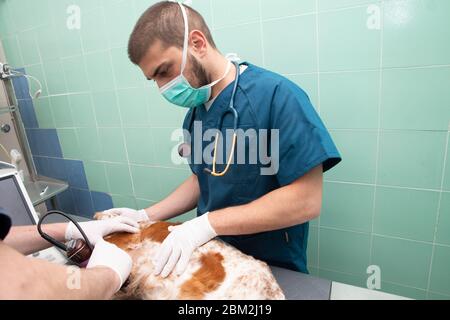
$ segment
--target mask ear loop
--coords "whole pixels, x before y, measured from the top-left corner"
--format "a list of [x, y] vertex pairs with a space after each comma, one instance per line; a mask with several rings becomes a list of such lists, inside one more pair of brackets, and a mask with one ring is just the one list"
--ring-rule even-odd
[[181, 75], [183, 75], [187, 62], [187, 54], [189, 42], [189, 27], [187, 13], [185, 8], [181, 2], [178, 3], [181, 8], [183, 18], [184, 22], [184, 30], [185, 28], [184, 34], [184, 38], [183, 53], [181, 69]]
[[[184, 21], [184, 30], [185, 28], [184, 36], [183, 53], [181, 69], [181, 73], [180, 75], [184, 77], [183, 73], [184, 73], [187, 62], [187, 56], [189, 41], [189, 27], [187, 13], [186, 9], [182, 3], [178, 2], [178, 3], [181, 8], [182, 14]], [[222, 78], [219, 79], [210, 84], [203, 87], [202, 88], [208, 87], [212, 87], [224, 79], [231, 69], [232, 63], [233, 62], [229, 61], [227, 68]]]

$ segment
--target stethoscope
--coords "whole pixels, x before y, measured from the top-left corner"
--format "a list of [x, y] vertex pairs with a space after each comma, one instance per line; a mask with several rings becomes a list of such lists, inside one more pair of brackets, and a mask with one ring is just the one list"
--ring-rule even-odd
[[[237, 131], [239, 123], [239, 115], [235, 107], [235, 101], [237, 89], [239, 84], [240, 74], [240, 66], [238, 62], [232, 61], [236, 68], [236, 76], [230, 101], [228, 109], [223, 113], [218, 122], [217, 129], [218, 131], [216, 135], [212, 166], [212, 170], [208, 168], [203, 169], [205, 172], [215, 177], [222, 177], [226, 175], [230, 168], [236, 146], [237, 140]], [[224, 119], [227, 114], [231, 114], [234, 118], [233, 137], [230, 155], [229, 155], [225, 169], [221, 172], [217, 171], [216, 165], [217, 159], [217, 152], [219, 140], [220, 135], [223, 124]], [[191, 155], [191, 145], [185, 142], [179, 146], [178, 152], [180, 156], [186, 158]], [[195, 107], [191, 112], [190, 119], [189, 130], [191, 133], [192, 127], [195, 119], [196, 111]]]
[[[72, 263], [78, 266], [85, 267], [92, 253], [94, 248], [78, 222], [68, 215], [60, 211], [56, 210], [53, 210], [46, 213], [39, 221], [37, 225], [37, 229], [42, 238], [46, 240], [50, 243], [66, 252], [68, 260]], [[42, 231], [42, 225], [45, 219], [51, 215], [59, 215], [64, 217], [73, 223], [80, 232], [84, 240], [79, 239], [77, 240], [71, 240], [65, 244], [58, 241], [52, 237]]]

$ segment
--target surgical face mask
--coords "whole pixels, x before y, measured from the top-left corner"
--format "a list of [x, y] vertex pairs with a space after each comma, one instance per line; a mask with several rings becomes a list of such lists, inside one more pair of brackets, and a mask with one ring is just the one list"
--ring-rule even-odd
[[219, 79], [208, 85], [198, 88], [193, 88], [183, 74], [186, 68], [188, 48], [189, 32], [189, 28], [187, 15], [185, 7], [180, 2], [179, 4], [181, 8], [184, 21], [185, 30], [183, 52], [181, 70], [181, 74], [167, 84], [160, 88], [160, 91], [166, 100], [175, 105], [187, 108], [194, 108], [202, 105], [210, 100], [212, 87], [224, 79], [230, 70], [232, 64], [229, 62], [226, 70], [222, 78]]

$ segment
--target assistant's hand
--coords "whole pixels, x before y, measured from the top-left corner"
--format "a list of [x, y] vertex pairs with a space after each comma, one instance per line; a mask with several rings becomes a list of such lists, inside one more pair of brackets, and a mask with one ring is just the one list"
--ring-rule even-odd
[[155, 260], [155, 275], [161, 275], [163, 277], [167, 277], [176, 268], [177, 275], [181, 275], [186, 269], [193, 251], [217, 236], [215, 231], [209, 221], [208, 214], [205, 215], [187, 222], [179, 226], [169, 227], [170, 234], [163, 243], [160, 248]]
[[145, 210], [137, 210], [126, 208], [115, 208], [103, 212], [103, 214], [116, 216], [126, 217], [130, 218], [139, 223], [140, 222], [146, 222], [150, 220]]
[[118, 277], [117, 285], [115, 293], [119, 291], [124, 283], [128, 278], [130, 274], [132, 267], [132, 260], [128, 253], [127, 253], [116, 246], [101, 239], [96, 244], [91, 256], [88, 264], [86, 268], [88, 269], [98, 267], [104, 267], [112, 269], [116, 273]]
[[[104, 237], [110, 234], [119, 232], [138, 233], [139, 231], [139, 226], [137, 222], [130, 218], [124, 217], [117, 217], [112, 219], [99, 221], [93, 221], [78, 223], [83, 230], [91, 243], [94, 245], [100, 240]], [[72, 222], [66, 227], [65, 236], [65, 240], [83, 239], [82, 235], [76, 226]]]

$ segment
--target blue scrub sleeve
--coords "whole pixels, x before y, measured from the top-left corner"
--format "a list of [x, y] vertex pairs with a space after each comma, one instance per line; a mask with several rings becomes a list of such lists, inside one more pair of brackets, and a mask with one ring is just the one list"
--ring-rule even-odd
[[311, 103], [309, 98], [305, 92], [295, 84], [287, 80], [279, 85], [274, 95], [272, 103], [271, 120], [272, 128], [279, 129], [279, 169], [277, 175], [278, 182], [281, 186], [285, 186], [300, 178], [322, 163], [324, 172], [328, 171], [335, 166], [341, 161], [341, 157], [328, 131]]

